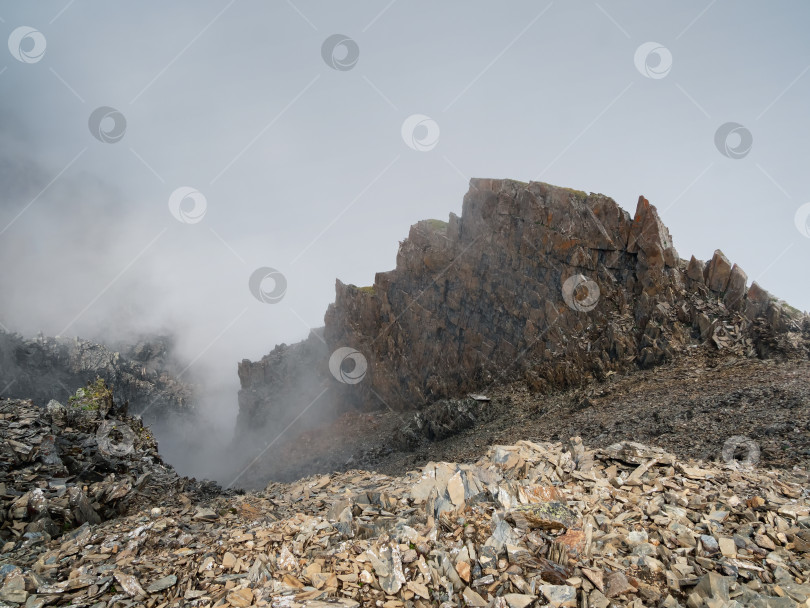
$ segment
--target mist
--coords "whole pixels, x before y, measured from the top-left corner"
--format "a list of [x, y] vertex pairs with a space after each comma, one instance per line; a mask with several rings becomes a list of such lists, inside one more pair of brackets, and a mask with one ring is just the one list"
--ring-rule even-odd
[[[222, 478], [235, 463], [226, 461], [237, 415], [237, 361], [261, 358], [277, 344], [297, 342], [321, 325], [337, 279], [362, 286], [372, 284], [375, 272], [393, 269], [398, 243], [416, 221], [460, 212], [469, 177], [504, 177], [539, 181], [608, 194], [631, 212], [640, 193], [657, 206], [681, 256], [709, 259], [718, 246], [766, 289], [800, 309], [810, 310], [810, 284], [804, 264], [810, 254], [810, 239], [797, 222], [810, 196], [810, 125], [806, 113], [810, 96], [810, 43], [805, 34], [810, 9], [805, 3], [703, 2], [676, 5], [635, 1], [621, 4], [515, 2], [505, 6], [451, 2], [375, 3], [216, 1], [129, 4], [81, 1], [0, 4], [0, 31], [9, 39], [23, 25], [38, 31], [47, 44], [40, 54], [32, 37], [0, 53], [0, 327], [26, 335], [78, 336], [111, 345], [155, 333], [174, 335], [177, 357], [198, 387], [199, 421], [192, 427], [156, 429], [164, 456], [184, 474]], [[263, 266], [281, 272], [287, 289], [275, 302], [260, 301], [249, 287], [250, 275]], [[645, 75], [633, 60], [638, 47], [653, 40], [669, 50], [673, 61], [665, 74]], [[716, 146], [717, 130], [728, 121], [741, 124], [754, 139], [749, 151], [736, 156]], [[348, 45], [325, 54], [324, 43], [336, 33], [355, 41], [359, 56]], [[416, 113], [433, 122], [417, 121], [409, 140], [402, 127]], [[173, 440], [181, 434], [198, 442], [194, 453]]]

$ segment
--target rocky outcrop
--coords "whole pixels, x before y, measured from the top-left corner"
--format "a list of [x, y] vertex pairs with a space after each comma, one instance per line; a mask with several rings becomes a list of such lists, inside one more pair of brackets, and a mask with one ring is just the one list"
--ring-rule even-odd
[[210, 482], [199, 482], [179, 476], [171, 466], [163, 462], [153, 435], [140, 418], [129, 416], [124, 405], [113, 401], [111, 390], [98, 380], [90, 390], [63, 403], [51, 399], [43, 409], [29, 400], [0, 399], [0, 541], [0, 545], [20, 543], [23, 551], [34, 551], [66, 532], [88, 531], [88, 526], [154, 505], [167, 506], [189, 500], [185, 493], [204, 499], [221, 493], [221, 488]]
[[[612, 372], [663, 363], [692, 346], [704, 345], [745, 356], [808, 356], [809, 320], [753, 283], [749, 288], [745, 273], [717, 250], [709, 262], [681, 260], [654, 206], [641, 196], [633, 218], [609, 197], [545, 184], [474, 178], [464, 199], [462, 217], [451, 214], [447, 223], [429, 219], [415, 224], [398, 251], [396, 270], [378, 273], [372, 287], [360, 288], [337, 281], [335, 302], [327, 309], [323, 332], [297, 345], [279, 348], [259, 362], [244, 361], [239, 365], [241, 429], [252, 427], [258, 411], [262, 420], [305, 407], [311, 395], [325, 389], [341, 407], [419, 408], [432, 401], [483, 389], [495, 382], [523, 378], [535, 391], [560, 388], [606, 377]], [[305, 398], [294, 398], [294, 386], [310, 386]]]
[[171, 339], [164, 337], [152, 337], [131, 345], [122, 345], [116, 350], [100, 344], [77, 338], [55, 338], [40, 336], [28, 340], [16, 334], [0, 332], [0, 397], [30, 398], [35, 404], [43, 406], [52, 399], [65, 401], [79, 388], [100, 377], [113, 388], [115, 400], [121, 403], [128, 402], [130, 412], [136, 414], [144, 413], [146, 420], [156, 421], [169, 415], [189, 413], [193, 407], [191, 385], [177, 379], [178, 369], [171, 355]]

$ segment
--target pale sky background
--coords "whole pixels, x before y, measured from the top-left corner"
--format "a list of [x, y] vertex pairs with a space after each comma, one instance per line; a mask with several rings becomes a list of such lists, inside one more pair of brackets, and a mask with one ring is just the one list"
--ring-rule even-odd
[[[770, 3], [725, 0], [673, 2], [429, 2], [405, 0], [348, 3], [269, 0], [135, 2], [45, 0], [34, 2], [0, 2], [0, 32], [13, 48], [0, 48], [0, 324], [13, 331], [115, 339], [136, 331], [170, 327], [180, 332], [182, 353], [227, 397], [214, 406], [224, 423], [236, 416], [237, 360], [262, 357], [277, 343], [299, 341], [322, 322], [337, 279], [359, 285], [371, 285], [375, 272], [393, 269], [398, 243], [417, 220], [459, 213], [469, 177], [503, 177], [544, 182], [607, 194], [632, 213], [640, 193], [658, 207], [681, 256], [708, 259], [717, 247], [764, 287], [802, 310], [810, 310], [810, 240], [796, 227], [796, 211], [810, 201], [810, 5], [803, 1]], [[289, 285], [282, 301], [261, 304], [247, 289], [251, 272], [265, 266], [281, 270]], [[414, 113], [429, 116], [439, 128], [438, 143], [426, 152], [409, 148], [400, 133], [404, 121]], [[125, 136], [113, 144], [96, 140], [87, 124], [92, 112], [103, 105], [117, 109], [126, 119]], [[195, 187], [206, 199], [205, 213], [197, 223], [183, 224], [169, 212], [169, 196], [179, 187]], [[355, 41], [360, 55], [352, 69], [335, 70], [322, 59], [322, 43], [336, 33]], [[738, 122], [754, 139], [743, 158], [724, 157], [715, 145], [715, 131], [727, 122]], [[671, 69], [649, 57], [647, 78], [633, 62], [637, 48], [651, 41], [671, 52]], [[39, 31], [16, 43], [22, 25]], [[40, 57], [37, 38], [47, 43]]]

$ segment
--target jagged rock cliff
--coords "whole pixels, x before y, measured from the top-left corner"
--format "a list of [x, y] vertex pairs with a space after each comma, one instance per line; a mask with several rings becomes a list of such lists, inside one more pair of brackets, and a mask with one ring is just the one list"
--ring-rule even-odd
[[56, 338], [40, 336], [32, 339], [26, 339], [16, 334], [0, 332], [0, 396], [7, 397], [30, 398], [35, 404], [43, 406], [51, 399], [66, 401], [76, 389], [100, 377], [114, 388], [114, 399], [120, 403], [129, 402], [129, 412], [136, 414], [146, 413], [144, 419], [154, 421], [169, 415], [190, 413], [193, 407], [191, 385], [177, 379], [177, 366], [171, 356], [171, 340], [166, 337], [152, 337], [131, 345], [120, 345], [116, 351], [104, 345], [77, 338]]
[[[336, 299], [326, 312], [325, 327], [295, 346], [282, 345], [258, 362], [241, 361], [240, 429], [261, 428], [266, 421], [306, 407], [326, 389], [339, 407], [417, 408], [436, 399], [484, 389], [493, 382], [523, 378], [535, 391], [561, 388], [607, 377], [611, 372], [660, 364], [690, 347], [703, 345], [744, 356], [808, 356], [809, 319], [754, 284], [748, 286], [746, 273], [717, 250], [708, 262], [681, 259], [654, 206], [641, 196], [633, 218], [609, 197], [534, 182], [529, 184], [510, 180], [472, 179], [460, 217], [451, 214], [449, 223], [429, 219], [415, 224], [400, 247], [395, 270], [376, 274], [374, 286], [362, 288], [337, 282]], [[347, 368], [330, 368], [330, 356], [343, 346], [360, 354], [338, 357], [350, 362]]]

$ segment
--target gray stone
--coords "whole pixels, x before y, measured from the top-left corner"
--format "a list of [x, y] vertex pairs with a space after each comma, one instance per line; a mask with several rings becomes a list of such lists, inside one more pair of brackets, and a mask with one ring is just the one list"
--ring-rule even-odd
[[69, 503], [74, 520], [79, 524], [89, 523], [90, 524], [97, 524], [101, 522], [101, 518], [92, 506], [83, 491], [77, 487], [68, 488]]
[[503, 596], [506, 601], [509, 608], [526, 608], [533, 603], [537, 596], [522, 594], [510, 593]]
[[704, 276], [705, 262], [699, 260], [692, 256], [687, 267], [687, 274], [688, 278], [697, 283], [704, 284], [705, 282]]
[[729, 601], [729, 579], [714, 572], [709, 572], [700, 579], [694, 590], [701, 598], [719, 599], [723, 601]]
[[749, 288], [747, 293], [745, 313], [748, 318], [752, 320], [765, 314], [769, 303], [773, 298], [770, 293], [765, 290], [754, 280]]
[[159, 579], [150, 584], [146, 589], [150, 593], [156, 593], [164, 590], [175, 585], [177, 582], [177, 577], [172, 574]]
[[66, 409], [58, 400], [51, 399], [46, 406], [46, 410], [53, 424], [60, 427], [65, 426], [66, 420]]

